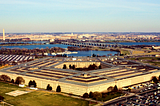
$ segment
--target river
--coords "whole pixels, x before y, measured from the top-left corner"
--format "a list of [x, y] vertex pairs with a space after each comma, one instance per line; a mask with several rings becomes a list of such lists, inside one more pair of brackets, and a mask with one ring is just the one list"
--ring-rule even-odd
[[[5, 48], [22, 48], [20, 49], [25, 48], [29, 49], [40, 48], [38, 49], [49, 47], [49, 48], [53, 47], [57, 47], [66, 48], [69, 46], [72, 46], [70, 45], [56, 44], [47, 44], [43, 45], [29, 45], [15, 46], [0, 46], [0, 48], [4, 47]], [[92, 56], [90, 55], [95, 54], [101, 56], [105, 55], [108, 56], [110, 54], [114, 55], [118, 53], [119, 52], [111, 51], [76, 51], [79, 53], [75, 54], [68, 54], [68, 56]], [[118, 44], [127, 45], [156, 45], [160, 46], [160, 42], [122, 42]]]

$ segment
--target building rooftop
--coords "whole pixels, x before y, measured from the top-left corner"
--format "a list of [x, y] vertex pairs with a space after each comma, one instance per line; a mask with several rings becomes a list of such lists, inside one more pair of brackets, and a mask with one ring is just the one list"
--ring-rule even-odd
[[[66, 58], [58, 57], [54, 58], [48, 57], [32, 61], [22, 64], [0, 70], [2, 72], [10, 73], [27, 76], [45, 79], [58, 81], [68, 83], [86, 86], [92, 86], [97, 84], [101, 84], [112, 81], [128, 78], [142, 75], [152, 73], [158, 71], [159, 71], [160, 68], [148, 65], [146, 65], [132, 61], [126, 60], [120, 58], [104, 57], [78, 57], [70, 58], [64, 57]], [[89, 64], [93, 64], [93, 63], [102, 65], [103, 68], [101, 69], [92, 70], [88, 71], [79, 71], [67, 68], [68, 69], [62, 69], [62, 67], [65, 63], [67, 65], [72, 64], [70, 65], [76, 64], [80, 64], [84, 66]]]

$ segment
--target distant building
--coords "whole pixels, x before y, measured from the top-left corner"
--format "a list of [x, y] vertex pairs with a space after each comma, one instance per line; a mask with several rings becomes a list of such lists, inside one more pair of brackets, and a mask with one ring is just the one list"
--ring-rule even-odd
[[23, 38], [20, 40], [25, 41], [30, 41], [30, 38]]
[[3, 28], [3, 39], [5, 42], [5, 30]]

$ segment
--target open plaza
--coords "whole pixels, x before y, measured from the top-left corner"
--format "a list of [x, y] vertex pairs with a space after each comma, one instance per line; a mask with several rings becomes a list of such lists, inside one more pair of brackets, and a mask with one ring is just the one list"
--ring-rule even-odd
[[[120, 88], [138, 83], [139, 83], [151, 80], [152, 75], [153, 76], [159, 76], [160, 74], [160, 68], [158, 67], [148, 65], [129, 60], [127, 60], [115, 57], [61, 57], [48, 57], [40, 59], [39, 59], [22, 64], [11, 67], [6, 68], [0, 70], [0, 75], [4, 74], [9, 76], [10, 78], [15, 80], [18, 76], [22, 76], [25, 81], [25, 84], [28, 85], [29, 81], [34, 79], [37, 84], [37, 87], [46, 89], [46, 88], [49, 83], [53, 91], [56, 91], [58, 85], [61, 87], [61, 92], [69, 93], [78, 95], [82, 95], [87, 92], [88, 94], [90, 91], [94, 92], [96, 91], [101, 92], [106, 91], [109, 87], [117, 85], [118, 88]], [[75, 68], [81, 68], [88, 67], [93, 64], [97, 66], [101, 66], [101, 68], [97, 68], [93, 70], [85, 71], [80, 71], [73, 69], [69, 67], [75, 65]], [[66, 69], [63, 69], [64, 65], [66, 66]]]

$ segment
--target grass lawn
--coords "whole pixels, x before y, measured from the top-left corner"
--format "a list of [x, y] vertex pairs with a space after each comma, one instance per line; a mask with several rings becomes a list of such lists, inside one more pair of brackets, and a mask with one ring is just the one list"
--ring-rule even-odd
[[26, 91], [30, 90], [26, 88], [20, 88], [17, 86], [9, 84], [2, 82], [0, 82], [0, 95], [1, 95], [5, 98], [4, 101], [13, 105], [18, 106], [87, 106], [89, 105], [88, 101], [86, 101], [82, 100], [69, 97], [63, 96], [58, 94], [52, 93], [54, 92], [40, 91], [35, 91], [22, 95], [15, 97], [14, 97], [4, 94], [10, 92], [10, 91], [19, 90], [28, 90]]
[[120, 50], [121, 54], [125, 55], [129, 55], [131, 53], [127, 50]]
[[[135, 60], [138, 59], [140, 62], [142, 62], [142, 63], [149, 63], [150, 65], [154, 65], [154, 66], [160, 66], [160, 62], [159, 61], [156, 61], [156, 60], [160, 60], [160, 58], [159, 57], [138, 57], [138, 58], [128, 58], [128, 60]], [[142, 61], [141, 60], [142, 60]], [[155, 61], [154, 61], [155, 60]]]
[[132, 51], [132, 55], [135, 55], [144, 53], [144, 51], [140, 51], [134, 50]]
[[101, 101], [106, 101], [120, 96], [124, 94], [118, 92], [116, 93], [107, 95], [106, 97], [101, 99]]
[[160, 62], [143, 62], [145, 63], [149, 63], [150, 65], [159, 66], [160, 68]]
[[[138, 57], [137, 59], [140, 60], [153, 60], [151, 59], [156, 60], [160, 60], [160, 58], [156, 57]], [[129, 60], [134, 60], [137, 58], [129, 58]]]

